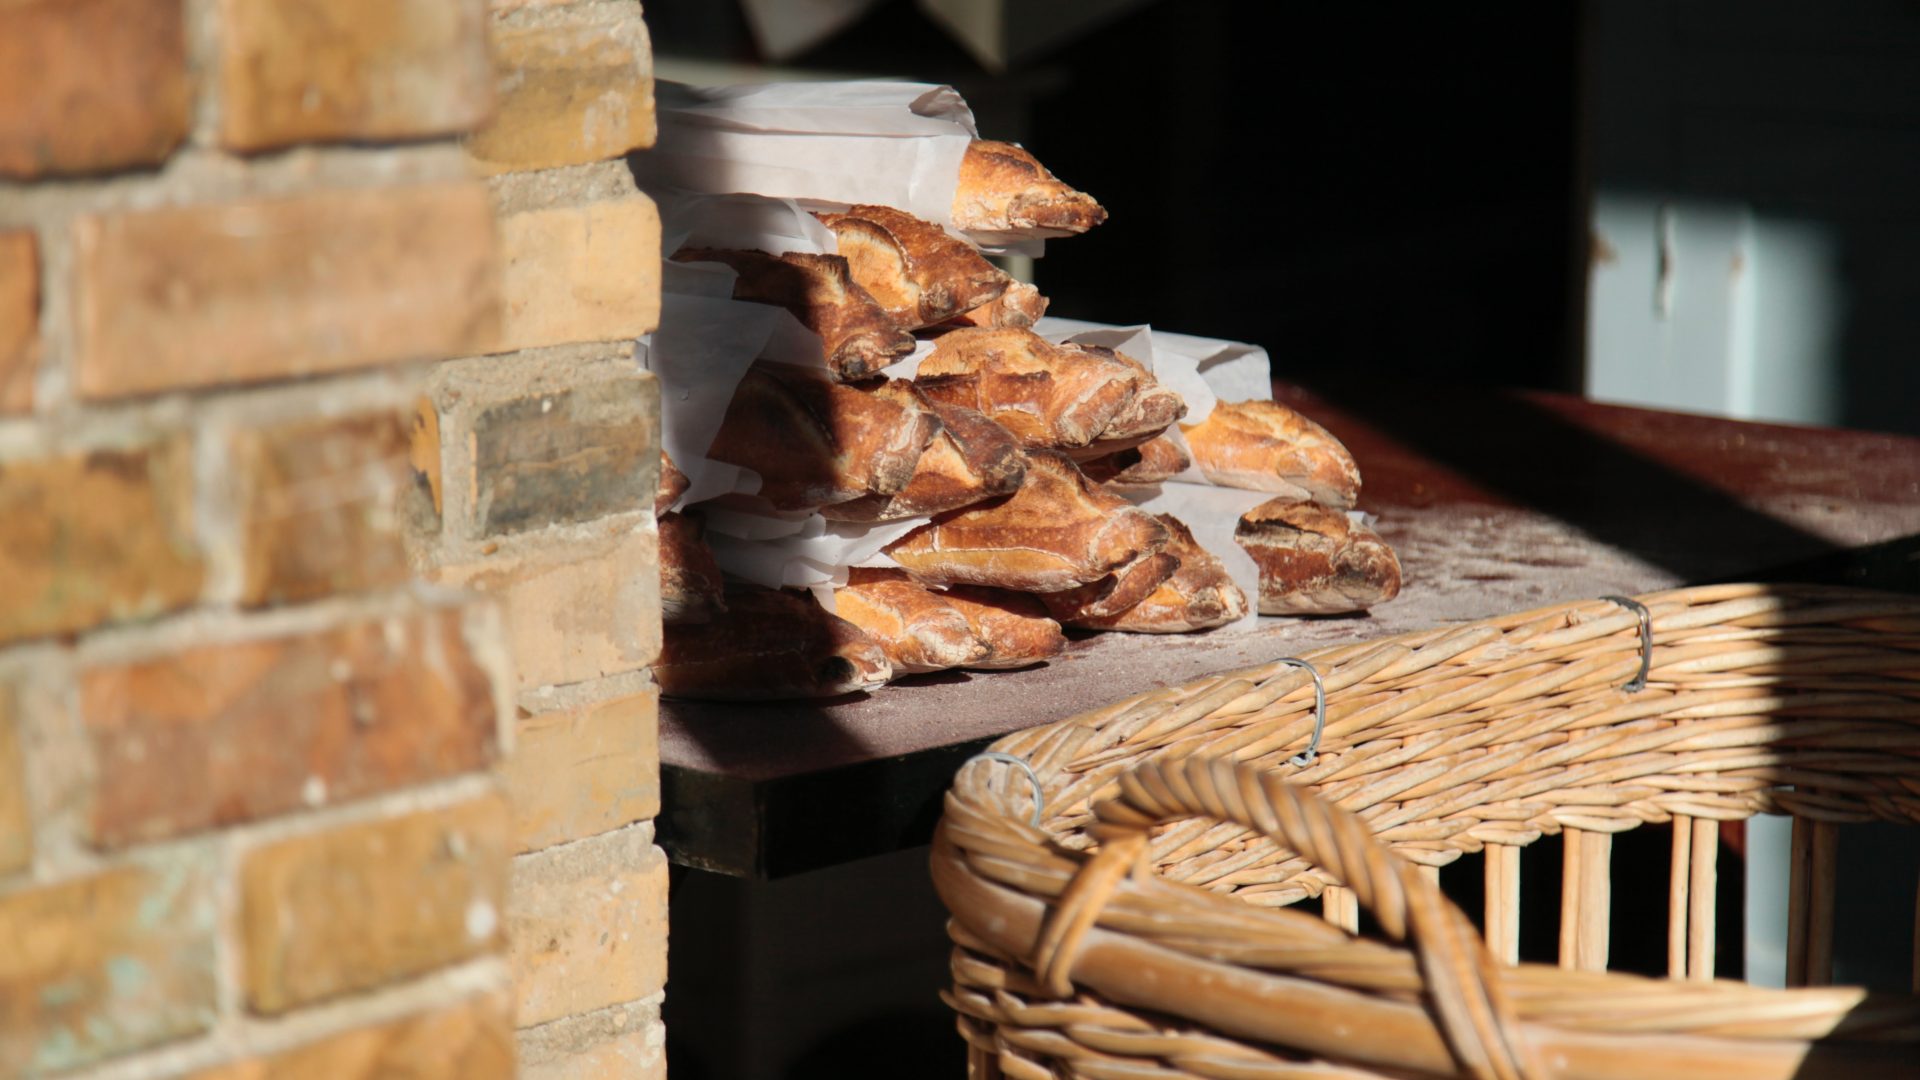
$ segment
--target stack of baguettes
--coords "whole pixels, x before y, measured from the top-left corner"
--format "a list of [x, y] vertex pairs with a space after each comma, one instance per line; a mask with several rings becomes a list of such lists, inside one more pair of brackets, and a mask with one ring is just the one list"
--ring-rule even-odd
[[[812, 595], [727, 578], [703, 538], [700, 506], [673, 512], [686, 478], [664, 461], [659, 506], [665, 644], [654, 673], [668, 695], [715, 698], [825, 697], [872, 689], [899, 676], [949, 669], [1005, 669], [1037, 664], [1065, 648], [1064, 627], [1156, 633], [1204, 630], [1241, 620], [1249, 603], [1218, 557], [1202, 548], [1182, 521], [1135, 507], [1124, 495], [1196, 468], [1211, 484], [1277, 494], [1241, 517], [1234, 538], [1258, 566], [1260, 614], [1327, 614], [1363, 610], [1398, 593], [1398, 560], [1353, 509], [1361, 478], [1349, 452], [1319, 425], [1275, 401], [1219, 402], [1202, 422], [1183, 425], [1187, 404], [1134, 358], [1103, 347], [1049, 341], [1032, 330], [1047, 302], [1032, 286], [1015, 282], [952, 231], [886, 206], [856, 206], [818, 216], [837, 240], [837, 255], [681, 248], [675, 261], [721, 263], [735, 270], [734, 299], [781, 306], [821, 339], [824, 369], [757, 361], [740, 381], [707, 457], [758, 473], [761, 504], [853, 524], [927, 520], [885, 547], [888, 567], [855, 567], [825, 607]], [[965, 155], [951, 217], [955, 229], [1050, 238], [1082, 232], [1106, 219], [1096, 200], [1060, 182], [1019, 146], [978, 140]], [[911, 379], [887, 377], [884, 370], [931, 341]]]

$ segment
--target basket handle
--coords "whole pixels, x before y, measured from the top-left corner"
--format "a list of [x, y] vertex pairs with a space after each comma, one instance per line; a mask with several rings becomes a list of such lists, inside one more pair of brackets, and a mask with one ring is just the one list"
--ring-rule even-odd
[[1131, 872], [1142, 874], [1150, 829], [1163, 822], [1198, 816], [1230, 821], [1262, 833], [1319, 866], [1350, 888], [1393, 940], [1411, 944], [1441, 1031], [1463, 1072], [1484, 1080], [1515, 1080], [1544, 1074], [1530, 1062], [1511, 1009], [1498, 989], [1498, 965], [1469, 919], [1411, 864], [1383, 846], [1358, 817], [1273, 774], [1226, 759], [1192, 758], [1144, 763], [1119, 777], [1119, 794], [1093, 806], [1098, 822], [1090, 831], [1102, 843], [1069, 884], [1038, 942], [1033, 967], [1043, 986], [1060, 998], [1071, 995], [1070, 971], [1082, 942], [1122, 879]]

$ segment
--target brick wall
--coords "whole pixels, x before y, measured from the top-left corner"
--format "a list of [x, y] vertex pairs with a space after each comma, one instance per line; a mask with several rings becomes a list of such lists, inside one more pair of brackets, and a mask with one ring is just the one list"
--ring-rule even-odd
[[630, 363], [625, 339], [651, 327], [658, 303], [658, 223], [618, 159], [652, 138], [648, 45], [637, 4], [434, 0], [19, 0], [0, 4], [0, 1077], [508, 1077], [573, 1077], [664, 1074], [658, 1013], [665, 963], [665, 864], [651, 837], [658, 792], [654, 698], [645, 671], [659, 640], [650, 499], [657, 460], [657, 391]]

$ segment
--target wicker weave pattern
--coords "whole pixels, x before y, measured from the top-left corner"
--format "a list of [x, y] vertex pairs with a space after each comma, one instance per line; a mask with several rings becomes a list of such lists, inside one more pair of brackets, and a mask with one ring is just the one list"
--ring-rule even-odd
[[[1488, 845], [1522, 845], [1569, 828], [1606, 834], [1684, 816], [1721, 821], [1779, 812], [1819, 821], [1920, 820], [1920, 602], [1847, 590], [1726, 586], [1648, 595], [1655, 644], [1647, 689], [1622, 692], [1641, 664], [1637, 615], [1605, 600], [1570, 604], [1478, 624], [1323, 651], [1308, 657], [1323, 674], [1330, 700], [1320, 758], [1305, 769], [1286, 762], [1305, 745], [1313, 723], [1309, 675], [1280, 663], [1165, 690], [1001, 740], [994, 748], [1031, 761], [1046, 788], [1042, 827], [1027, 825], [1033, 799], [1025, 776], [1002, 764], [972, 764], [957, 778], [934, 850], [934, 877], [955, 916], [954, 1004], [980, 1067], [1015, 1076], [1239, 1077], [1417, 1075], [1616, 1077], [1722, 1075], [1914, 1074], [1920, 1036], [1920, 1002], [1850, 989], [1763, 990], [1727, 982], [1678, 982], [1540, 966], [1490, 964], [1479, 949], [1440, 955], [1357, 938], [1304, 912], [1264, 910], [1344, 884], [1394, 927], [1389, 894], [1422, 895], [1403, 874], [1282, 831], [1252, 795], [1285, 787], [1236, 779], [1238, 771], [1311, 786], [1406, 861], [1436, 867]], [[1206, 810], [1145, 834], [1113, 831], [1181, 810]], [[1483, 970], [1489, 1013], [1461, 1020], [1476, 985]], [[1104, 836], [1119, 854], [1090, 861], [1084, 853]], [[1150, 763], [1130, 780], [1128, 800], [1095, 810], [1121, 792], [1120, 777]]]

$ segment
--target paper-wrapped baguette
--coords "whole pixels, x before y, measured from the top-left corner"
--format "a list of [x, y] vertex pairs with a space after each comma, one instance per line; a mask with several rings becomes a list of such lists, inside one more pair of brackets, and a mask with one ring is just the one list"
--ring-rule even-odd
[[[920, 399], [941, 422], [942, 428], [918, 459], [908, 484], [895, 495], [873, 495], [821, 508], [822, 515], [833, 521], [882, 522], [931, 515], [974, 504], [1018, 489], [1025, 474], [1026, 458], [1007, 430], [974, 410]], [[911, 384], [896, 379], [891, 385], [911, 389]]]
[[1137, 446], [1080, 463], [1084, 473], [1095, 482], [1123, 487], [1152, 485], [1162, 483], [1187, 470], [1192, 464], [1190, 457], [1173, 436], [1163, 433]]
[[828, 366], [843, 381], [868, 377], [911, 353], [916, 343], [910, 334], [891, 319], [881, 305], [853, 279], [846, 259], [841, 256], [792, 252], [775, 256], [762, 251], [682, 248], [673, 258], [681, 262], [718, 262], [730, 267], [737, 273], [733, 298], [783, 307], [821, 339]]
[[950, 320], [948, 325], [956, 327], [968, 326], [994, 328], [1004, 327], [1029, 328], [1045, 315], [1049, 303], [1034, 285], [1012, 281], [997, 299], [963, 312]]
[[1180, 559], [1173, 554], [1164, 550], [1142, 557], [1095, 582], [1072, 589], [1040, 595], [1051, 616], [1065, 625], [1085, 626], [1094, 620], [1114, 617], [1142, 602], [1179, 569]]
[[1072, 620], [1068, 624], [1085, 628], [1148, 633], [1180, 633], [1212, 628], [1237, 621], [1247, 614], [1247, 599], [1219, 558], [1201, 547], [1185, 524], [1171, 515], [1158, 515], [1158, 520], [1169, 529], [1171, 539], [1164, 554], [1178, 559], [1178, 569], [1138, 603], [1110, 615], [1088, 613]]
[[724, 608], [722, 574], [712, 551], [703, 538], [703, 526], [697, 518], [676, 511], [660, 514], [657, 522], [662, 620], [667, 624], [707, 622]]
[[860, 205], [843, 212], [817, 215], [836, 234], [838, 254], [846, 259], [853, 280], [866, 290], [898, 325], [909, 330], [932, 326], [996, 300], [1013, 281], [989, 262], [974, 247], [933, 224], [891, 207]]
[[933, 585], [972, 584], [1039, 593], [1059, 591], [1094, 582], [1121, 567], [1161, 550], [1168, 540], [1166, 528], [1143, 511], [1090, 483], [1067, 456], [1051, 451], [1027, 451], [1027, 467], [1020, 489], [1011, 495], [942, 515], [886, 547], [886, 553], [920, 582]]
[[896, 675], [953, 669], [988, 657], [989, 645], [978, 637], [965, 614], [939, 594], [913, 582], [903, 570], [852, 568], [848, 583], [834, 591], [835, 614], [855, 625], [882, 648]]
[[658, 516], [668, 511], [690, 487], [690, 480], [675, 464], [666, 451], [662, 450], [660, 456], [659, 474], [654, 503], [654, 514]]
[[1257, 400], [1241, 402], [1219, 402], [1204, 422], [1181, 426], [1195, 463], [1210, 482], [1222, 486], [1307, 496], [1334, 507], [1353, 507], [1361, 485], [1359, 467], [1342, 443], [1318, 424], [1289, 407], [1273, 401]]
[[1009, 430], [1026, 448], [1063, 450], [1074, 456], [1099, 456], [1146, 441], [1172, 424], [1185, 410], [1177, 394], [1160, 385], [1139, 363], [1098, 346], [1056, 345], [1027, 330], [1016, 328], [964, 328], [943, 333], [916, 373], [915, 382], [930, 399], [977, 410]]
[[758, 495], [782, 510], [816, 508], [872, 495], [894, 496], [909, 486], [919, 459], [942, 427], [936, 415], [894, 395], [837, 383], [817, 369], [760, 361], [751, 366], [738, 385], [707, 455], [715, 460], [754, 470], [763, 481]]
[[1255, 560], [1260, 572], [1259, 612], [1270, 615], [1334, 614], [1360, 611], [1393, 598], [1400, 591], [1401, 571], [1396, 555], [1374, 530], [1342, 509], [1299, 498], [1281, 497], [1266, 502], [1243, 515], [1236, 529], [1236, 541]]
[[1064, 651], [1066, 640], [1059, 623], [1049, 616], [1043, 604], [1032, 595], [997, 589], [972, 586], [952, 586], [941, 595], [967, 618], [975, 635], [987, 648], [986, 654], [967, 663], [965, 667], [975, 670], [999, 670], [1026, 667], [1053, 657]]
[[808, 594], [729, 582], [725, 596], [726, 610], [705, 624], [668, 624], [664, 629], [662, 649], [652, 671], [664, 694], [675, 697], [726, 700], [768, 700], [830, 697], [879, 688], [892, 676], [891, 667], [881, 647], [850, 623], [821, 609]]
[[1043, 237], [1082, 233], [1106, 220], [1106, 212], [1093, 198], [1056, 179], [1033, 155], [1015, 144], [978, 139], [969, 146], [962, 161], [952, 208], [953, 223], [962, 230], [996, 233], [1019, 233]]

